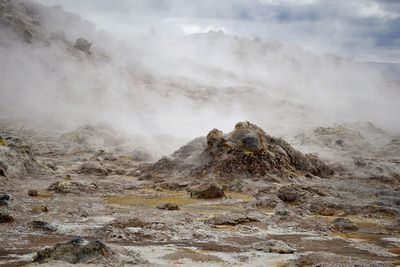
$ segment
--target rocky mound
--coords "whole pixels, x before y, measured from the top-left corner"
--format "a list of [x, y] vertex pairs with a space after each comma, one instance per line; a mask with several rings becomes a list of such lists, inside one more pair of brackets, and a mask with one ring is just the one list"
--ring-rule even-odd
[[276, 180], [285, 177], [294, 177], [308, 175], [313, 175], [321, 177], [328, 177], [333, 174], [333, 170], [329, 167], [315, 155], [307, 154], [303, 154], [293, 148], [284, 140], [267, 135], [262, 129], [255, 125], [248, 122], [241, 122], [235, 125], [235, 129], [227, 135], [217, 129], [214, 129], [208, 133], [207, 138], [197, 138], [175, 152], [169, 157], [165, 157], [153, 164], [145, 165], [141, 166], [141, 174], [147, 178], [151, 177], [155, 179], [186, 178], [184, 179], [203, 178], [214, 178], [223, 180], [240, 179], [249, 178], [255, 180]]
[[303, 133], [296, 136], [292, 142], [296, 145], [306, 147], [313, 147], [313, 150], [318, 149], [329, 149], [332, 151], [338, 151], [347, 152], [351, 154], [358, 153], [374, 152], [376, 148], [380, 147], [387, 143], [389, 139], [389, 135], [387, 133], [370, 122], [353, 122], [355, 123], [340, 124], [336, 124], [330, 127], [318, 127], [309, 132]]
[[51, 260], [56, 260], [68, 262], [73, 264], [80, 263], [84, 263], [94, 259], [98, 257], [105, 256], [107, 252], [106, 246], [102, 242], [98, 241], [89, 242], [85, 240], [77, 238], [66, 243], [61, 244], [57, 244], [54, 248], [47, 248], [43, 250], [38, 252], [34, 258], [34, 262], [42, 263]]
[[314, 129], [312, 133], [303, 134], [296, 136], [296, 141], [301, 145], [308, 145], [321, 147], [325, 147], [333, 149], [344, 150], [348, 151], [371, 150], [372, 146], [370, 142], [358, 131], [350, 128], [343, 125], [336, 125], [332, 127], [318, 127]]

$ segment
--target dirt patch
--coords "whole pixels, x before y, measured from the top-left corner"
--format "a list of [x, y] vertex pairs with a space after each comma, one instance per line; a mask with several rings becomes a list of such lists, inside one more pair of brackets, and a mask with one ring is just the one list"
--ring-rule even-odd
[[223, 262], [223, 260], [217, 256], [211, 255], [205, 253], [201, 253], [192, 249], [186, 248], [184, 248], [170, 254], [163, 256], [164, 259], [167, 259], [171, 261], [178, 261], [184, 259], [189, 259], [195, 262], [200, 262], [219, 263]]

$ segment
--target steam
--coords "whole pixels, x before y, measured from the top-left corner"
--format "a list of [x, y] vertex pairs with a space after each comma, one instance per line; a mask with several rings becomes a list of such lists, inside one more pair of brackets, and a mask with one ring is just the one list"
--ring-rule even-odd
[[[40, 42], [24, 43], [10, 29], [0, 28], [0, 72], [2, 76], [0, 87], [0, 115], [25, 121], [39, 128], [49, 128], [67, 131], [83, 124], [93, 124], [105, 122], [119, 132], [132, 136], [144, 136], [151, 144], [161, 135], [174, 137], [181, 143], [205, 133], [216, 127], [228, 133], [236, 122], [246, 120], [252, 121], [274, 134], [285, 134], [316, 126], [355, 121], [369, 121], [390, 131], [400, 132], [400, 122], [398, 118], [400, 93], [398, 85], [390, 81], [378, 70], [370, 65], [338, 57], [314, 54], [295, 46], [272, 41], [233, 37], [222, 32], [212, 32], [183, 36], [163, 33], [133, 34], [122, 37], [118, 34], [96, 30], [95, 25], [59, 8], [48, 9], [39, 7], [46, 37], [52, 32], [61, 31], [65, 33], [65, 41], [51, 40], [45, 44]], [[93, 42], [91, 55], [87, 55], [73, 48], [72, 43], [79, 37], [84, 37]], [[156, 154], [165, 154], [171, 152], [158, 149], [154, 144], [153, 149]]]

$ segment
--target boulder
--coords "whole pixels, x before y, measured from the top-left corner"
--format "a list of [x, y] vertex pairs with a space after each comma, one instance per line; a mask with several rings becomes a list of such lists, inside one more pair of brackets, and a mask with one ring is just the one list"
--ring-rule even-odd
[[209, 151], [214, 154], [218, 151], [221, 150], [226, 142], [223, 132], [217, 129], [212, 129], [208, 134], [206, 138], [207, 138], [207, 146]]
[[278, 190], [278, 195], [277, 193], [278, 198], [285, 202], [290, 203], [300, 201], [302, 198], [306, 193], [306, 192], [302, 190], [299, 186], [292, 184], [291, 185], [287, 185], [283, 186]]
[[267, 149], [267, 145], [266, 134], [262, 129], [255, 125], [248, 122], [240, 122], [235, 125], [234, 131], [229, 134], [229, 140], [242, 150], [250, 152], [256, 152]]
[[87, 39], [83, 38], [78, 38], [75, 42], [74, 47], [88, 55], [91, 54], [90, 47], [91, 49], [92, 44]]
[[223, 189], [218, 184], [212, 183], [205, 183], [193, 188], [189, 189], [190, 196], [194, 198], [207, 199], [212, 199], [225, 197], [225, 194]]

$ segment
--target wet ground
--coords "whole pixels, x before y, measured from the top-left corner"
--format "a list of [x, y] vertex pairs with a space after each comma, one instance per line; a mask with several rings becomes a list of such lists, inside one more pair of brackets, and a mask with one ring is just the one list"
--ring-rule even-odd
[[[135, 169], [140, 163], [123, 156], [106, 159], [104, 155], [98, 158], [98, 150], [87, 150], [64, 153], [55, 152], [62, 144], [40, 139], [36, 147], [35, 156], [42, 166], [50, 163], [54, 165], [53, 169], [12, 180], [8, 179], [0, 192], [9, 194], [13, 197], [8, 206], [2, 206], [1, 210], [13, 216], [15, 221], [11, 223], [0, 223], [0, 266], [36, 265], [32, 260], [36, 252], [46, 247], [51, 247], [61, 242], [66, 242], [78, 236], [88, 240], [100, 240], [119, 255], [117, 262], [107, 262], [102, 265], [124, 266], [133, 263], [143, 266], [305, 266], [295, 260], [311, 253], [321, 253], [334, 259], [339, 256], [348, 259], [343, 266], [350, 266], [354, 258], [363, 262], [360, 266], [373, 266], [377, 263], [386, 266], [400, 265], [400, 240], [399, 217], [395, 212], [361, 209], [350, 212], [344, 207], [335, 207], [335, 213], [324, 216], [309, 212], [306, 204], [295, 204], [280, 202], [275, 206], [255, 206], [259, 193], [252, 186], [241, 192], [225, 191], [226, 198], [212, 199], [193, 199], [185, 189], [164, 187], [150, 179], [143, 179], [135, 175]], [[345, 185], [354, 185], [356, 180], [342, 176], [329, 179], [308, 178], [302, 181], [310, 187], [328, 192], [324, 200], [344, 202], [351, 206], [353, 198], [359, 198], [358, 203], [369, 203], [383, 200], [387, 197], [398, 197], [397, 185], [385, 187], [378, 183], [370, 183], [360, 180], [360, 190]], [[97, 162], [108, 168], [108, 175], [98, 175], [94, 173], [81, 173], [77, 171], [82, 164], [89, 161]], [[330, 228], [335, 218], [347, 218], [357, 226], [357, 230], [345, 231], [334, 231]], [[269, 251], [262, 245], [271, 240], [282, 241], [294, 251]], [[234, 213], [238, 221], [226, 223], [212, 223], [209, 219], [224, 218]], [[179, 210], [163, 210], [158, 207], [166, 202], [178, 205]], [[49, 190], [49, 185], [61, 181], [62, 190]], [[66, 266], [65, 262], [47, 262], [44, 266]], [[27, 195], [32, 188], [38, 191], [37, 197]], [[279, 187], [280, 183], [267, 183], [264, 185]], [[313, 193], [310, 198], [318, 200], [320, 196]], [[265, 195], [272, 196], [276, 193], [272, 190]], [[321, 255], [321, 263], [325, 262]], [[42, 224], [34, 223], [39, 220]]]

